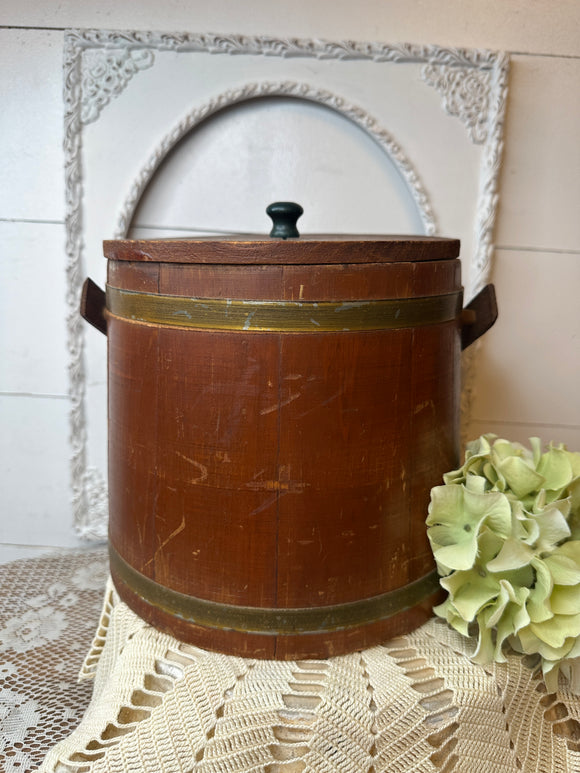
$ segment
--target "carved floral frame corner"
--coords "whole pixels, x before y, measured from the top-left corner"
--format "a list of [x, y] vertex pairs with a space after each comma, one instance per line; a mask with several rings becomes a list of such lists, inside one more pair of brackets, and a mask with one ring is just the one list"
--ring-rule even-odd
[[[64, 66], [67, 294], [66, 298], [70, 393], [71, 481], [74, 527], [79, 535], [87, 539], [106, 539], [107, 495], [104, 476], [87, 462], [86, 383], [83, 329], [78, 307], [83, 278], [83, 174], [81, 150], [84, 126], [97, 120], [107, 103], [119, 96], [133, 77], [154, 65], [157, 51], [202, 52], [217, 55], [257, 55], [265, 57], [310, 58], [320, 63], [329, 60], [402, 64], [421, 63], [421, 79], [440, 93], [444, 111], [462, 122], [472, 142], [483, 147], [475, 228], [475, 252], [471, 264], [471, 295], [477, 293], [489, 279], [493, 250], [493, 231], [498, 203], [498, 179], [503, 147], [503, 125], [506, 106], [509, 60], [507, 53], [422, 45], [313, 40], [207, 34], [71, 30], [65, 31]], [[245, 87], [227, 91], [209, 103], [196, 107], [168, 134], [142, 168], [117, 218], [116, 236], [124, 237], [143, 191], [170, 149], [204, 118], [226, 107], [257, 96], [292, 96], [327, 105], [358, 124], [382, 147], [398, 168], [415, 201], [427, 234], [438, 233], [430, 198], [418, 174], [389, 133], [356, 105], [348, 104], [338, 95], [293, 81], [249, 83]], [[466, 352], [463, 364], [462, 419], [469, 417], [473, 377], [473, 352]]]

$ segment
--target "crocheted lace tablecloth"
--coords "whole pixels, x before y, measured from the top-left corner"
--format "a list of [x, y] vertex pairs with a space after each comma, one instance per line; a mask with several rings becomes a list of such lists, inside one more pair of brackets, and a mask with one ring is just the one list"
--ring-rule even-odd
[[204, 651], [181, 643], [149, 627], [120, 602], [109, 582], [106, 552], [101, 549], [14, 562], [0, 567], [0, 770], [12, 773], [41, 769], [45, 773], [149, 772], [154, 773], [306, 772], [361, 773], [535, 772], [542, 773], [580, 771], [580, 700], [567, 692], [564, 683], [557, 694], [548, 694], [534, 661], [508, 652], [508, 663], [481, 667], [469, 661], [474, 642], [463, 638], [436, 619], [409, 635], [365, 651], [321, 661], [282, 662], [251, 660]]

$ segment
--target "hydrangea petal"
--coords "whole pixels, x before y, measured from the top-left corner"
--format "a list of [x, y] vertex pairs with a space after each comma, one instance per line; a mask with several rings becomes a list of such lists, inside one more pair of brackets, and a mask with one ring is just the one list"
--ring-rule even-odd
[[516, 633], [521, 629], [531, 623], [530, 618], [526, 603], [530, 591], [526, 588], [519, 589], [521, 593], [519, 601], [513, 617], [514, 632]]
[[486, 480], [483, 476], [472, 474], [474, 475], [468, 475], [465, 480], [465, 488], [470, 491], [476, 494], [484, 494], [486, 490]]
[[496, 488], [499, 490], [504, 491], [506, 487], [506, 483], [504, 478], [498, 474], [497, 470], [491, 463], [486, 461], [483, 465], [482, 469], [485, 479], [488, 480], [492, 487]]
[[530, 445], [532, 452], [532, 456], [533, 464], [536, 469], [541, 459], [542, 453], [542, 444], [540, 438], [536, 437], [529, 438]]
[[434, 554], [438, 563], [451, 570], [464, 570], [468, 569], [472, 566], [476, 556], [477, 550], [477, 543], [476, 539], [467, 540], [459, 544], [453, 544], [445, 546], [437, 546], [436, 542], [439, 535], [443, 531], [442, 527], [433, 527], [429, 534], [432, 544]]
[[519, 540], [509, 537], [504, 543], [498, 555], [492, 560], [487, 563], [487, 569], [492, 572], [503, 572], [517, 569], [529, 564], [534, 556], [534, 552], [530, 546]]
[[564, 449], [550, 448], [541, 458], [537, 467], [537, 472], [545, 478], [545, 483], [544, 488], [551, 490], [560, 490], [569, 485], [573, 478], [572, 467], [568, 452]]
[[461, 468], [456, 470], [448, 472], [443, 475], [443, 480], [446, 485], [461, 484], [465, 482], [465, 476], [463, 468]]
[[[574, 541], [565, 543], [557, 548], [553, 553], [549, 555], [544, 559], [545, 563], [551, 574], [555, 585], [574, 585], [580, 582], [580, 542]], [[570, 546], [575, 546], [571, 552]], [[569, 554], [573, 551], [573, 555]]]
[[481, 455], [488, 455], [491, 450], [491, 443], [497, 439], [497, 434], [489, 433], [479, 437], [479, 438], [467, 444], [467, 453], [474, 456]]
[[550, 600], [553, 613], [559, 615], [575, 615], [580, 613], [580, 584], [578, 585], [566, 586], [558, 585], [554, 587]]
[[[534, 520], [537, 524], [539, 528], [539, 534], [537, 539], [539, 550], [546, 550], [551, 548], [571, 536], [571, 531], [565, 516], [558, 506], [552, 506], [535, 516]], [[569, 503], [565, 503], [562, 508], [566, 513], [569, 509]]]
[[580, 633], [580, 613], [573, 615], [556, 615], [551, 619], [541, 623], [530, 623], [530, 630], [544, 643], [556, 649], [561, 648], [567, 640], [576, 638]]
[[533, 518], [525, 517], [513, 527], [512, 532], [513, 536], [521, 540], [530, 546], [536, 544], [541, 535], [540, 528], [540, 524]]
[[580, 539], [580, 476], [579, 478], [574, 479], [567, 490], [569, 495], [571, 514], [568, 521], [572, 532], [572, 539]]
[[496, 438], [496, 435], [491, 434], [482, 436], [476, 440], [468, 443], [466, 449], [464, 464], [458, 469], [444, 474], [443, 479], [446, 484], [459, 483], [465, 483], [467, 477], [472, 474], [477, 475], [481, 475], [483, 471], [483, 467], [489, 457], [491, 450], [490, 442]]
[[557, 548], [557, 553], [560, 555], [566, 556], [573, 560], [580, 569], [580, 541], [568, 540]]
[[469, 635], [468, 628], [468, 622], [458, 615], [454, 609], [450, 599], [448, 598], [441, 604], [433, 608], [433, 612], [438, 616], [446, 620], [448, 624], [456, 630], [462, 635], [466, 637]]
[[487, 526], [500, 536], [507, 537], [511, 531], [511, 510], [509, 502], [503, 493], [490, 491], [483, 494], [479, 494], [466, 490], [464, 497], [465, 506], [474, 521], [481, 521], [485, 519], [486, 526]]
[[542, 669], [543, 677], [546, 688], [549, 693], [557, 693], [559, 686], [560, 660], [552, 661], [542, 658]]
[[543, 476], [538, 473], [528, 464], [522, 458], [514, 456], [509, 456], [500, 463], [499, 470], [505, 479], [512, 492], [519, 498], [523, 497], [541, 488], [544, 481]]
[[548, 568], [543, 561], [536, 559], [531, 563], [536, 575], [534, 586], [531, 590], [527, 605], [528, 612], [532, 622], [542, 622], [553, 616], [550, 599], [553, 588], [553, 583], [552, 576]]
[[574, 478], [580, 477], [580, 452], [567, 452], [569, 460], [571, 465], [572, 471]]
[[448, 577], [441, 580], [441, 584], [450, 594], [454, 608], [463, 619], [469, 622], [473, 621], [481, 608], [497, 597], [500, 591], [500, 584], [489, 575], [483, 579], [476, 570], [464, 572], [455, 572]]
[[493, 660], [495, 649], [495, 644], [493, 638], [491, 626], [487, 625], [490, 612], [486, 608], [478, 616], [477, 620], [479, 629], [478, 634], [478, 641], [476, 649], [472, 659], [475, 663], [486, 664]]
[[574, 645], [575, 641], [573, 637], [563, 642], [562, 646], [556, 647], [552, 646], [536, 635], [532, 628], [535, 624], [531, 624], [518, 631], [517, 637], [521, 646], [522, 651], [528, 654], [539, 654], [544, 658], [551, 661], [556, 661], [566, 657]]
[[509, 502], [502, 494], [495, 492], [481, 494], [469, 491], [462, 486], [451, 485], [434, 487], [431, 492], [431, 502], [427, 519], [428, 535], [436, 560], [448, 568], [458, 570], [467, 570], [473, 566], [478, 550], [478, 536], [483, 521], [501, 535], [510, 533], [511, 513]]
[[518, 458], [525, 458], [533, 462], [533, 458], [531, 452], [519, 443], [514, 443], [502, 438], [496, 438], [491, 447], [492, 457], [494, 457], [500, 462], [506, 459], [515, 457]]
[[529, 588], [521, 587], [514, 588], [509, 581], [503, 579], [499, 581], [500, 587], [500, 593], [495, 605], [495, 609], [489, 618], [488, 625], [496, 626], [502, 618], [514, 618], [518, 610], [524, 605], [529, 593]]
[[505, 662], [506, 659], [502, 651], [503, 644], [507, 639], [511, 639], [520, 629], [528, 625], [530, 621], [525, 604], [528, 589], [518, 589], [521, 591], [518, 599], [518, 603], [509, 605], [507, 611], [497, 623], [496, 646], [494, 653], [494, 660], [497, 662]]

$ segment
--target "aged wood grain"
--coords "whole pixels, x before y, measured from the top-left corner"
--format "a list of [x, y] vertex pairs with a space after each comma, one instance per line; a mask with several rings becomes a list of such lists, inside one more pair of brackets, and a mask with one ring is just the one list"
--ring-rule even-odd
[[[128, 565], [167, 589], [219, 604], [266, 608], [323, 607], [366, 599], [406, 586], [434, 569], [424, 527], [429, 490], [457, 462], [460, 320], [400, 329], [310, 333], [201, 330], [136, 322], [107, 312], [109, 345], [109, 454], [111, 545]], [[358, 301], [443, 295], [461, 289], [456, 240], [370, 237], [366, 240], [259, 242], [188, 240], [105, 242], [110, 284], [121, 289], [189, 297], [257, 300]], [[399, 614], [352, 628], [317, 633], [276, 635], [213, 629], [185, 621], [146, 601], [123, 577], [114, 576], [120, 594], [145, 620], [187, 641], [223, 651], [257, 657], [322, 657], [366, 647], [412, 628], [427, 619], [433, 599], [425, 599]]]

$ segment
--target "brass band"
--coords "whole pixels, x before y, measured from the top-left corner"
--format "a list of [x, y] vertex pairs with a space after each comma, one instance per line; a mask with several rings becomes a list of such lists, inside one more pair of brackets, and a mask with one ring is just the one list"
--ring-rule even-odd
[[395, 299], [334, 302], [322, 301], [252, 300], [210, 299], [135, 292], [107, 286], [106, 294], [108, 314], [141, 323], [213, 330], [264, 332], [300, 332], [357, 331], [406, 328], [447, 322], [459, 317], [462, 305], [462, 291], [442, 295]]
[[232, 605], [200, 599], [168, 588], [147, 577], [128, 564], [110, 544], [109, 548], [111, 572], [114, 580], [122, 583], [149, 605], [192, 624], [215, 629], [269, 635], [314, 634], [355, 628], [387, 619], [412, 607], [425, 600], [439, 589], [438, 575], [436, 570], [409, 584], [380, 595], [352, 602], [333, 605], [304, 608], [268, 608]]

